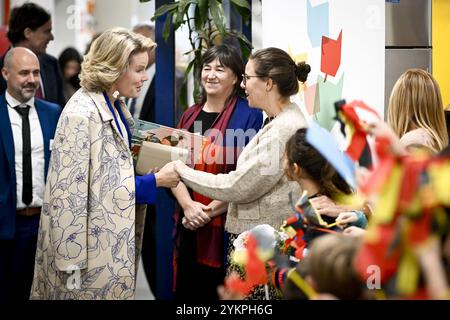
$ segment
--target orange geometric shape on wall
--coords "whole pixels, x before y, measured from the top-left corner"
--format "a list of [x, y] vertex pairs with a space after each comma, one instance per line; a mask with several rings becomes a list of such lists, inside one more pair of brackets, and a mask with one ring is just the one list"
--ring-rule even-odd
[[336, 41], [335, 40], [325, 36], [322, 36], [321, 59], [321, 70], [325, 75], [325, 82], [328, 75], [335, 76], [339, 68], [341, 61], [342, 34], [342, 29]]

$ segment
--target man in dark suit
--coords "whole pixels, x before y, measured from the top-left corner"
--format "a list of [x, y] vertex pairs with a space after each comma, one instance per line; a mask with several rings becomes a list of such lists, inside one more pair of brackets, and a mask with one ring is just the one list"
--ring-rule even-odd
[[35, 93], [39, 86], [39, 60], [31, 50], [21, 47], [10, 49], [5, 56], [4, 66], [1, 71], [7, 85], [6, 93], [0, 96], [0, 177], [0, 244], [0, 300], [23, 300], [28, 299], [32, 283], [40, 215], [44, 192], [45, 178], [48, 170], [51, 146], [61, 109], [59, 105], [35, 98]]
[[[12, 9], [9, 20], [9, 26], [7, 36], [13, 47], [24, 47], [29, 49], [38, 56], [40, 65], [40, 87], [36, 92], [36, 97], [64, 106], [65, 102], [63, 91], [63, 82], [57, 59], [50, 55], [46, 54], [46, 50], [48, 43], [54, 39], [52, 32], [52, 23], [50, 14], [41, 7], [33, 3], [26, 3], [21, 6]], [[6, 87], [6, 83], [4, 78], [0, 76], [0, 94], [4, 94]], [[3, 56], [0, 60], [0, 68], [4, 66]]]

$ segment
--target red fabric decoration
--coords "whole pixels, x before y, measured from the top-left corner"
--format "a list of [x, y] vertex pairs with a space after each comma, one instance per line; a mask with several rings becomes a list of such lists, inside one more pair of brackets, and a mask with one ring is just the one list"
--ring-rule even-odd
[[239, 293], [246, 295], [250, 294], [251, 290], [258, 285], [267, 283], [267, 275], [265, 262], [260, 260], [257, 254], [257, 241], [253, 235], [249, 234], [246, 241], [247, 257], [247, 262], [244, 267], [245, 275], [245, 279], [240, 279], [238, 275], [232, 274], [226, 279], [225, 284], [227, 288], [231, 291]]

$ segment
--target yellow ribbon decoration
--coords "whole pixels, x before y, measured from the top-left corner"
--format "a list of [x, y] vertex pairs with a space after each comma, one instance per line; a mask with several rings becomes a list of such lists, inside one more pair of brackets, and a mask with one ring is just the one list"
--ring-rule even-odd
[[308, 299], [312, 299], [316, 297], [318, 295], [316, 291], [303, 279], [296, 270], [297, 269], [293, 268], [288, 271], [288, 279], [289, 279], [303, 292], [304, 292]]
[[400, 188], [403, 171], [401, 167], [397, 163], [394, 167], [388, 180], [384, 186], [381, 190], [377, 204], [374, 210], [374, 214], [372, 218], [373, 222], [377, 224], [379, 223], [382, 224], [390, 223], [392, 221], [398, 203], [399, 195]]

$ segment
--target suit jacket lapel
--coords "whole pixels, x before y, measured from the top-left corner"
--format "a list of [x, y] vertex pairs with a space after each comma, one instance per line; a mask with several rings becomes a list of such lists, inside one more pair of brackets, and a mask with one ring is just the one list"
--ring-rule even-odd
[[47, 113], [45, 111], [45, 105], [41, 104], [43, 103], [37, 99], [35, 99], [35, 106], [38, 116], [43, 136], [44, 145], [45, 167], [45, 173], [49, 172], [48, 171], [48, 169], [50, 154], [50, 141], [52, 137], [50, 130], [52, 126], [49, 118]]
[[12, 130], [8, 111], [5, 97], [3, 94], [0, 98], [0, 130], [1, 142], [3, 143], [10, 169], [10, 170], [15, 178], [15, 157], [14, 142]]

